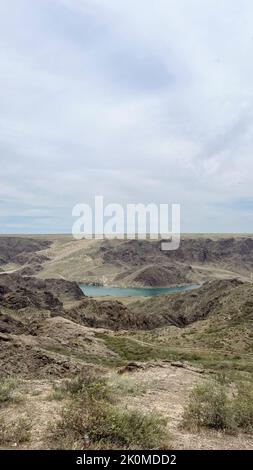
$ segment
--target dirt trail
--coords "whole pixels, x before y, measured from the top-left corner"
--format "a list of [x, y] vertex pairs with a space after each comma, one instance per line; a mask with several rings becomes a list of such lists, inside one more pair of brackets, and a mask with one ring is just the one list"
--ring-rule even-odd
[[211, 266], [213, 265], [206, 266], [202, 264], [191, 264], [191, 266], [195, 271], [199, 271], [201, 273], [206, 272], [210, 273], [211, 276], [216, 279], [226, 279], [237, 278], [245, 282], [251, 281], [252, 279], [250, 275], [244, 275], [235, 271], [217, 267], [218, 266]]

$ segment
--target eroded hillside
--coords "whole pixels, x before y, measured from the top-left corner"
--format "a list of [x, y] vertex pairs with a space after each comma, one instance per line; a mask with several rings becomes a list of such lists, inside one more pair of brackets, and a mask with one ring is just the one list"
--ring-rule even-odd
[[247, 236], [224, 238], [220, 237], [207, 238], [187, 237], [182, 239], [179, 249], [175, 251], [162, 251], [160, 241], [140, 240], [75, 240], [67, 236], [57, 237], [41, 237], [33, 239], [12, 237], [0, 237], [0, 267], [2, 271], [17, 272], [25, 276], [35, 275], [40, 278], [64, 278], [68, 280], [80, 282], [98, 282], [103, 284], [121, 286], [143, 286], [160, 287], [197, 282], [203, 282], [209, 279], [229, 279], [233, 277], [237, 277], [243, 280], [250, 280], [253, 267], [253, 239]]
[[[16, 445], [21, 448], [51, 448], [50, 430], [70, 397], [64, 393], [65, 381], [93, 371], [113, 382], [119, 409], [131, 402], [130, 409], [139, 410], [149, 414], [151, 409], [166, 416], [173, 446], [180, 448], [253, 448], [253, 439], [242, 431], [233, 438], [215, 431], [200, 430], [196, 433], [182, 428], [182, 417], [189, 394], [196, 384], [213, 379], [228, 382], [231, 391], [245, 383], [252, 385], [253, 361], [253, 288], [249, 278], [251, 263], [251, 241], [247, 238], [220, 240], [187, 240], [175, 260], [176, 254], [169, 255], [160, 251], [156, 242], [123, 242], [71, 241], [68, 237], [31, 241], [22, 237], [21, 242], [0, 237], [1, 262], [0, 287], [0, 373], [2, 382], [14, 377], [17, 385], [13, 400], [1, 400], [5, 393], [0, 389], [0, 427], [2, 418], [11, 423], [25, 414], [32, 424], [30, 441]], [[95, 299], [84, 296], [76, 280], [127, 285], [169, 285], [184, 282], [203, 281], [203, 285], [193, 291], [139, 299]], [[15, 444], [9, 434], [9, 441], [2, 445], [8, 448]], [[35, 260], [39, 260], [40, 268], [32, 275]], [[30, 404], [34, 405], [32, 413]]]

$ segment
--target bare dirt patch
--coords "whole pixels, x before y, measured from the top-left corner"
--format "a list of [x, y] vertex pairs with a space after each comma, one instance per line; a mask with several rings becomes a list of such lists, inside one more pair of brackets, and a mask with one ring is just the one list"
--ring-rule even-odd
[[51, 422], [57, 420], [61, 409], [64, 404], [64, 400], [60, 401], [50, 400], [49, 397], [53, 390], [53, 382], [38, 380], [31, 380], [27, 381], [22, 381], [19, 386], [18, 391], [20, 398], [17, 402], [14, 402], [0, 409], [0, 417], [3, 417], [7, 423], [15, 422], [22, 417], [26, 417], [31, 424], [31, 435], [29, 441], [18, 445], [15, 441], [8, 443], [8, 445], [1, 445], [0, 449], [16, 449], [41, 449], [48, 448], [48, 427]]
[[172, 444], [172, 448], [181, 449], [253, 449], [253, 438], [243, 434], [236, 436], [225, 435], [225, 433], [204, 431], [196, 433], [186, 431], [181, 427], [183, 409], [188, 399], [190, 392], [196, 384], [208, 378], [208, 374], [201, 375], [193, 370], [189, 370], [179, 367], [174, 367], [163, 362], [159, 365], [155, 365], [142, 369], [137, 369], [131, 372], [131, 378], [135, 383], [136, 389], [140, 388], [145, 390], [145, 393], [137, 394], [131, 397], [131, 402], [128, 397], [123, 397], [121, 405], [130, 409], [137, 409], [147, 413], [156, 412], [167, 418]]

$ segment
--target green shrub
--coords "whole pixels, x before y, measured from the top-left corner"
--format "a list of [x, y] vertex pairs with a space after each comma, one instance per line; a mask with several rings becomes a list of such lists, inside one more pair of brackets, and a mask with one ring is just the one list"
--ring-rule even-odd
[[118, 374], [118, 373], [114, 373], [110, 375], [110, 376], [108, 384], [113, 389], [113, 393], [118, 396], [129, 396], [127, 395], [136, 396], [145, 394], [147, 390], [145, 386], [142, 384], [138, 384], [137, 386], [136, 382], [133, 377], [129, 377], [127, 374], [121, 375]]
[[253, 431], [253, 392], [252, 385], [246, 384], [240, 384], [238, 388], [238, 392], [236, 397], [233, 402], [233, 408], [234, 412], [235, 420], [237, 424], [238, 428], [242, 428], [245, 432], [252, 433]]
[[160, 417], [148, 416], [136, 411], [121, 411], [113, 402], [115, 401], [111, 387], [108, 386], [106, 379], [99, 377], [90, 376], [81, 381], [76, 379], [71, 383], [69, 382], [67, 387], [70, 392], [70, 399], [68, 405], [63, 409], [60, 420], [52, 430], [55, 443], [57, 448], [63, 448], [78, 449], [82, 448], [98, 449], [121, 448], [128, 449], [140, 448], [147, 449], [156, 448], [164, 444], [168, 438], [166, 430], [166, 420]]
[[78, 376], [71, 380], [67, 380], [65, 384], [63, 386], [69, 394], [74, 395], [79, 393], [83, 388], [84, 384], [84, 379], [80, 376]]
[[4, 378], [0, 384], [0, 405], [7, 402], [11, 401], [13, 398], [13, 391], [15, 390], [16, 386], [16, 382], [14, 379], [6, 378], [5, 380]]
[[225, 383], [223, 384], [213, 381], [196, 386], [191, 393], [189, 401], [185, 408], [183, 416], [183, 423], [185, 427], [192, 428], [197, 428], [204, 427], [218, 430], [222, 430], [229, 433], [235, 433], [241, 430], [249, 433], [253, 431], [253, 392], [252, 385], [242, 383], [238, 385], [236, 393], [232, 395]]
[[92, 442], [100, 442], [105, 444], [110, 443], [123, 448], [138, 448], [149, 449], [159, 447], [163, 442], [164, 437], [166, 434], [166, 420], [152, 415], [148, 416], [136, 411], [128, 411], [122, 412], [115, 408], [109, 405], [105, 406], [102, 404], [94, 410], [87, 419], [86, 430], [88, 436]]
[[58, 386], [54, 386], [52, 391], [48, 397], [48, 400], [52, 401], [57, 400], [55, 401], [60, 401], [64, 399], [66, 395], [66, 393], [62, 387]]
[[184, 426], [192, 428], [196, 427], [197, 428], [201, 427], [212, 428], [218, 430], [226, 430], [231, 432], [235, 429], [233, 415], [228, 397], [224, 386], [214, 382], [209, 382], [197, 386], [192, 392], [190, 396], [189, 402], [186, 407], [183, 416]]
[[147, 416], [139, 412], [131, 411], [121, 411], [114, 406], [104, 402], [98, 402], [81, 406], [80, 402], [75, 404], [72, 403], [64, 409], [61, 419], [55, 428], [55, 432], [59, 444], [64, 445], [68, 448], [98, 448], [118, 448], [131, 449], [138, 448], [149, 449], [156, 448], [164, 444], [166, 440], [166, 422], [163, 418], [152, 416]]
[[102, 376], [95, 375], [93, 372], [85, 375], [80, 375], [73, 379], [66, 382], [65, 387], [66, 391], [74, 398], [82, 400], [88, 400], [88, 399], [92, 401], [97, 400], [102, 400], [111, 401], [113, 398], [113, 393], [106, 379]]

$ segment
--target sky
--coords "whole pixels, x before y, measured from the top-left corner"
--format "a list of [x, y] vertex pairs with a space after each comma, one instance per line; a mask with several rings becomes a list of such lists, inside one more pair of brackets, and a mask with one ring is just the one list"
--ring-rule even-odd
[[124, 206], [129, 203], [179, 203], [181, 207], [181, 226], [183, 232], [253, 232], [253, 0], [91, 0], [0, 0], [0, 233], [70, 233], [73, 222], [72, 209], [76, 203], [92, 204], [96, 195], [104, 196], [105, 203], [118, 203]]

